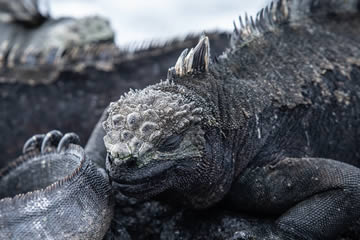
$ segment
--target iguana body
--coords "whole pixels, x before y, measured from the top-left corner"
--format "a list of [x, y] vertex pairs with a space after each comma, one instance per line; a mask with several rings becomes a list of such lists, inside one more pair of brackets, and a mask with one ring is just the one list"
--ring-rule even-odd
[[104, 123], [106, 134], [104, 141], [108, 152], [107, 169], [117, 190], [130, 196], [141, 197], [150, 197], [161, 193], [169, 197], [175, 194], [178, 201], [199, 208], [209, 207], [221, 200], [229, 201], [235, 210], [279, 216], [273, 224], [253, 231], [244, 231], [241, 238], [276, 239], [333, 239], [343, 227], [359, 218], [360, 172], [358, 168], [359, 116], [360, 110], [359, 65], [360, 51], [358, 43], [359, 16], [356, 12], [357, 2], [323, 1], [279, 1], [259, 16], [255, 24], [251, 21], [241, 28], [234, 47], [221, 56], [218, 63], [209, 66], [208, 39], [203, 37], [196, 48], [181, 55], [174, 69], [170, 70], [169, 81], [127, 94], [117, 102], [110, 105], [108, 118]]
[[80, 19], [68, 18], [62, 18], [54, 19], [40, 12], [38, 0], [25, 1], [23, 0], [12, 0], [14, 1], [0, 0], [0, 29], [2, 33], [0, 37], [0, 82], [21, 82], [29, 84], [49, 83], [55, 80], [63, 69], [69, 67], [69, 62], [74, 56], [73, 51], [80, 51], [84, 48], [91, 49], [90, 45], [95, 45], [101, 43], [114, 44], [114, 33], [108, 21], [101, 17], [85, 17]]
[[[358, 42], [359, 16], [356, 12], [358, 1], [281, 1], [259, 15], [257, 23], [247, 22], [234, 37], [234, 46], [222, 55], [217, 63], [210, 64], [208, 38], [202, 38], [196, 48], [181, 55], [174, 69], [170, 70], [169, 80], [140, 91], [134, 91], [109, 106], [108, 117], [104, 113], [106, 135], [104, 139], [108, 153], [106, 168], [113, 182], [114, 189], [127, 195], [142, 198], [158, 195], [197, 208], [205, 208], [221, 201], [229, 202], [233, 211], [267, 214], [276, 218], [274, 222], [251, 229], [239, 229], [233, 239], [332, 239], [347, 226], [360, 217], [359, 194], [360, 171], [357, 167], [359, 151], [356, 147], [359, 137], [359, 65], [360, 53]], [[100, 164], [104, 157], [105, 150], [102, 139], [105, 134], [99, 124], [88, 143], [86, 150], [92, 160]]]

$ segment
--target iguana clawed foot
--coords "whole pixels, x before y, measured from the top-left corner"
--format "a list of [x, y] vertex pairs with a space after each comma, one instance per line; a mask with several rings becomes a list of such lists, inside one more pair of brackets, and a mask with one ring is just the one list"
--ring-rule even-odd
[[60, 131], [56, 130], [52, 130], [46, 134], [39, 134], [35, 135], [26, 141], [23, 148], [23, 154], [25, 154], [29, 152], [34, 150], [38, 150], [39, 152], [43, 153], [55, 150], [55, 148], [57, 152], [63, 151], [62, 150], [67, 148], [70, 144], [74, 144], [78, 145], [80, 142], [80, 140], [77, 134], [73, 133], [66, 133], [64, 136]]
[[82, 147], [78, 145], [79, 137], [74, 133], [63, 134], [59, 131], [53, 130], [46, 134], [35, 135], [26, 142], [23, 148], [24, 154], [13, 162], [4, 170], [0, 170], [0, 239], [102, 239], [109, 227], [113, 214], [113, 198], [111, 186], [108, 177], [104, 174], [104, 170], [98, 168], [89, 158]]

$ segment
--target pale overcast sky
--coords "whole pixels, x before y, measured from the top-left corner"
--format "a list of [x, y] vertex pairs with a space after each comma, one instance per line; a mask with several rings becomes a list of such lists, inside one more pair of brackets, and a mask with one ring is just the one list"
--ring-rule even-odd
[[140, 42], [154, 40], [164, 40], [179, 36], [183, 36], [189, 33], [197, 33], [206, 30], [232, 30], [233, 26], [232, 22], [241, 14], [248, 13], [254, 16], [258, 10], [266, 4], [270, 0], [197, 0], [112, 0], [50, 0], [51, 13], [54, 17], [67, 16], [81, 17], [88, 15], [101, 15], [110, 19], [111, 23], [117, 34], [116, 40], [119, 44], [124, 45], [134, 42]]

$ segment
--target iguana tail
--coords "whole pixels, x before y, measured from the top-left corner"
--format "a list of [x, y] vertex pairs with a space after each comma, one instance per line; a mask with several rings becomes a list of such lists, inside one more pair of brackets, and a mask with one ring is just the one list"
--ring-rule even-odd
[[48, 19], [49, 15], [40, 11], [39, 0], [0, 0], [0, 14], [4, 14], [8, 16], [13, 21], [26, 26], [27, 27], [35, 27], [40, 25]]

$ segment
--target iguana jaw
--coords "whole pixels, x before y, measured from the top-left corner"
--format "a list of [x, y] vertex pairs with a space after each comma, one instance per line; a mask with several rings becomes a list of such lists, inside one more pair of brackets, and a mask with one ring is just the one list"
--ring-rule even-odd
[[[206, 137], [206, 149], [202, 157], [185, 157], [180, 159], [154, 160], [149, 160], [147, 164], [140, 167], [135, 166], [136, 160], [132, 161], [131, 159], [124, 161], [120, 164], [114, 160], [109, 152], [106, 161], [106, 168], [112, 181], [113, 189], [129, 197], [134, 197], [138, 199], [148, 199], [160, 194], [160, 193], [167, 194], [171, 192], [171, 197], [176, 194], [177, 203], [188, 205], [194, 208], [205, 208], [221, 200], [228, 190], [230, 186], [233, 173], [233, 166], [228, 163], [223, 163], [225, 157], [221, 154], [225, 150], [220, 146], [213, 147], [214, 142], [211, 140], [215, 137], [211, 135]], [[214, 155], [213, 149], [220, 154]]]
[[115, 190], [119, 191], [124, 194], [130, 197], [134, 197], [140, 199], [146, 199], [154, 196], [172, 187], [172, 179], [175, 174], [177, 162], [176, 161], [168, 160], [164, 160], [160, 162], [151, 162], [145, 166], [138, 168], [133, 168], [130, 162], [125, 162], [120, 166], [113, 167], [114, 163], [114, 159], [112, 159], [111, 155], [107, 153], [106, 164], [106, 168], [108, 169], [109, 175], [112, 180], [112, 184]]

